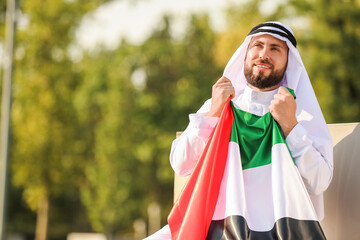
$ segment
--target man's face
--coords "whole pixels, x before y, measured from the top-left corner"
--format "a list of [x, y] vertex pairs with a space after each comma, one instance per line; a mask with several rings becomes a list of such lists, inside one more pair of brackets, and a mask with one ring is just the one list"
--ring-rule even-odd
[[253, 37], [249, 45], [245, 61], [244, 69], [244, 73], [248, 83], [254, 87], [264, 90], [271, 90], [279, 87], [285, 72], [287, 64], [288, 52], [288, 48], [286, 42], [285, 42], [267, 34]]

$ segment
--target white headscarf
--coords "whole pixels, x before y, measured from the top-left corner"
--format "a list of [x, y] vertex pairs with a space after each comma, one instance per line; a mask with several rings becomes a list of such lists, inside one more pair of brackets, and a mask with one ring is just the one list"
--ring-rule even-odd
[[[248, 47], [252, 37], [267, 34], [286, 42], [289, 49], [287, 67], [281, 85], [293, 89], [295, 93], [297, 107], [296, 116], [298, 121], [307, 131], [310, 135], [309, 136], [313, 141], [314, 146], [332, 166], [333, 162], [333, 150], [332, 139], [312, 87], [307, 73], [296, 46], [296, 41], [290, 28], [279, 22], [266, 22], [253, 28], [240, 47], [236, 51], [228, 63], [224, 71], [224, 76], [230, 79], [235, 89], [235, 99], [244, 92], [246, 84], [246, 79], [244, 75], [244, 63]], [[319, 219], [323, 218], [323, 201], [322, 196], [312, 196], [314, 206], [317, 210]]]

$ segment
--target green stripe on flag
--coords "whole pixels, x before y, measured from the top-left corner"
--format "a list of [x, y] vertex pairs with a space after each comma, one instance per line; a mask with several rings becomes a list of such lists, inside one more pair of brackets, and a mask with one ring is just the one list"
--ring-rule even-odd
[[271, 149], [273, 145], [280, 143], [284, 143], [286, 144], [278, 125], [269, 112], [260, 117], [236, 108], [231, 101], [231, 105], [234, 115], [234, 120], [231, 133], [230, 141], [237, 143], [240, 149], [241, 160], [243, 169], [245, 169], [267, 165], [271, 163]]

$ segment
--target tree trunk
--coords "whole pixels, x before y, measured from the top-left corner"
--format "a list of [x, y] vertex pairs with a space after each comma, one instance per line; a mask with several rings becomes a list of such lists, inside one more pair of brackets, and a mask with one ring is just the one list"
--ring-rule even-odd
[[35, 240], [46, 240], [47, 236], [48, 217], [49, 211], [49, 201], [48, 197], [46, 197], [40, 201], [38, 206], [37, 215], [36, 227], [35, 236]]

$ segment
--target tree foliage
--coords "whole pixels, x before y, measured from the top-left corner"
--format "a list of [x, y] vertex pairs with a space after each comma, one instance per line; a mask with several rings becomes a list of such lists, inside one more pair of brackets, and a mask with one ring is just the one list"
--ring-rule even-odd
[[131, 64], [127, 63], [132, 60], [125, 57], [132, 55], [133, 47], [124, 45], [115, 52], [104, 52], [94, 57], [85, 56], [79, 67], [84, 70], [84, 78], [77, 91], [74, 101], [77, 111], [80, 124], [78, 142], [81, 147], [81, 153], [85, 159], [83, 163], [84, 174], [80, 184], [80, 193], [82, 201], [87, 209], [89, 220], [96, 231], [110, 234], [120, 228], [131, 228], [132, 222], [128, 220], [137, 209], [133, 201], [138, 199], [132, 194], [137, 191], [133, 184], [139, 181], [135, 174], [138, 167], [137, 160], [133, 157], [132, 150], [138, 128], [136, 124], [138, 120], [134, 119], [134, 99], [136, 94], [129, 78], [131, 71]]
[[360, 110], [359, 106], [360, 98], [360, 87], [358, 66], [360, 65], [359, 47], [360, 33], [358, 26], [360, 23], [360, 1], [336, 1], [332, 0], [328, 1], [321, 0], [309, 1], [304, 1], [290, 0], [286, 9], [293, 13], [302, 20], [302, 25], [299, 26], [299, 32], [298, 36], [302, 52], [301, 52], [315, 91], [327, 121], [331, 123], [336, 122], [357, 122], [360, 118]]
[[210, 27], [206, 16], [193, 18], [184, 39], [180, 42], [172, 38], [169, 29], [170, 18], [164, 18], [162, 25], [140, 46], [133, 46], [123, 41], [118, 50], [111, 52], [104, 51], [95, 56], [86, 56], [81, 64], [81, 68], [87, 70], [77, 94], [76, 103], [82, 127], [82, 136], [85, 136], [87, 149], [84, 153], [87, 157], [85, 177], [80, 190], [83, 201], [87, 208], [90, 220], [94, 229], [111, 234], [115, 231], [127, 231], [137, 218], [147, 219], [146, 208], [152, 202], [158, 202], [162, 209], [162, 219], [164, 224], [171, 207], [172, 199], [173, 174], [168, 161], [169, 150], [176, 131], [185, 129], [187, 119], [187, 114], [195, 110], [210, 93], [211, 85], [220, 74], [213, 61], [213, 54], [210, 50], [214, 40], [214, 34]]
[[[23, 189], [23, 198], [31, 209], [38, 212], [37, 221], [37, 231], [46, 231], [48, 211], [47, 207], [55, 198], [65, 195], [70, 195], [76, 193], [77, 172], [81, 171], [81, 161], [77, 161], [76, 138], [78, 134], [77, 127], [78, 123], [77, 116], [73, 103], [74, 94], [82, 75], [73, 69], [73, 63], [69, 58], [67, 52], [69, 44], [73, 41], [74, 30], [81, 19], [82, 15], [98, 6], [103, 1], [41, 1], [36, 0], [21, 2], [20, 10], [29, 18], [29, 25], [18, 31], [17, 36], [15, 54], [15, 64], [13, 90], [12, 128], [13, 138], [11, 163], [12, 171], [12, 181], [15, 186]], [[55, 231], [56, 226], [50, 224], [50, 234]], [[54, 216], [50, 214], [50, 221]], [[56, 210], [55, 206], [49, 209]]]

